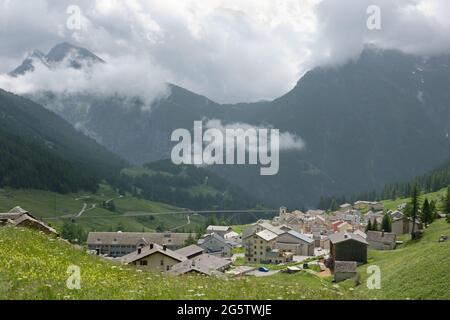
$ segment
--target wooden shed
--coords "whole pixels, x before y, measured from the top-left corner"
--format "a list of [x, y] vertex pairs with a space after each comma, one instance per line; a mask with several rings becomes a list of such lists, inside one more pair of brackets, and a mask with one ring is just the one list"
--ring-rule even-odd
[[367, 250], [368, 244], [366, 240], [362, 237], [358, 235], [348, 232], [342, 232], [329, 235], [330, 243], [330, 255], [334, 261], [355, 261], [359, 263], [367, 263]]

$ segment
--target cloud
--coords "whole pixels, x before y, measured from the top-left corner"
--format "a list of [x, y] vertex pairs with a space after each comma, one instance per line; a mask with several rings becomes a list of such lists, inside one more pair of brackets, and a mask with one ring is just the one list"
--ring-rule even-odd
[[146, 56], [139, 59], [140, 63], [136, 63], [136, 56], [109, 57], [106, 64], [100, 63], [89, 66], [85, 65], [80, 69], [68, 68], [69, 57], [55, 68], [49, 68], [37, 60], [34, 61], [35, 68], [34, 72], [29, 72], [22, 76], [16, 77], [11, 77], [5, 74], [0, 76], [0, 87], [6, 90], [13, 91], [18, 94], [34, 94], [48, 91], [60, 95], [70, 95], [80, 93], [108, 96], [117, 95], [124, 98], [132, 98], [139, 97], [144, 104], [144, 108], [150, 108], [154, 101], [168, 94], [168, 87], [165, 81], [167, 74], [153, 63], [151, 57]]
[[[151, 75], [156, 69], [170, 81], [220, 102], [242, 102], [276, 98], [289, 90], [305, 72], [317, 66], [338, 64], [358, 56], [366, 43], [372, 43], [381, 48], [401, 50], [408, 53], [431, 55], [450, 52], [450, 20], [448, 16], [450, 5], [448, 0], [218, 0], [131, 0], [127, 1], [113, 0], [33, 0], [33, 7], [22, 1], [0, 0], [0, 71], [8, 72], [21, 62], [25, 52], [35, 48], [46, 51], [58, 42], [67, 41], [83, 46], [103, 57], [113, 59], [129, 58], [128, 62], [122, 61], [122, 65], [140, 69]], [[368, 30], [366, 23], [368, 16], [366, 10], [369, 5], [377, 5], [381, 8], [382, 30]], [[67, 29], [67, 7], [74, 4], [80, 7], [82, 14], [82, 28], [78, 30]]]
[[[223, 135], [226, 139], [234, 139], [235, 136], [229, 130], [227, 133], [227, 129], [236, 130], [240, 129], [244, 131], [251, 130], [255, 130], [256, 134], [261, 129], [269, 130], [273, 129], [277, 129], [270, 125], [262, 126], [264, 125], [256, 126], [247, 123], [239, 122], [232, 123], [228, 124], [223, 124], [221, 120], [215, 119], [211, 119], [206, 121], [205, 127], [208, 129], [217, 129], [221, 131]], [[298, 136], [294, 134], [287, 132], [279, 132], [279, 146], [278, 151], [301, 150], [305, 149], [305, 144], [303, 140]], [[241, 145], [241, 149], [246, 149], [252, 152], [258, 153], [258, 143], [255, 144]]]

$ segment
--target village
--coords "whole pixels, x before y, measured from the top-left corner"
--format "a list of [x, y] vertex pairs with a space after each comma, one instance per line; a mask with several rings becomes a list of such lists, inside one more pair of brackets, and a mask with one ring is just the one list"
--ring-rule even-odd
[[[335, 282], [358, 277], [357, 265], [367, 264], [368, 249], [379, 250], [395, 250], [397, 244], [402, 243], [396, 237], [411, 233], [413, 228], [419, 232], [423, 227], [419, 220], [414, 222], [403, 212], [406, 204], [399, 205], [396, 211], [386, 210], [381, 202], [358, 201], [353, 204], [341, 204], [338, 211], [326, 212], [322, 210], [295, 211], [289, 212], [286, 207], [281, 207], [278, 214], [271, 220], [258, 220], [251, 224], [243, 226], [241, 232], [236, 232], [233, 226], [209, 225], [199, 239], [193, 239], [192, 233], [161, 232], [157, 233], [131, 232], [89, 232], [85, 249], [89, 253], [118, 264], [130, 266], [144, 272], [164, 273], [173, 277], [191, 273], [217, 277], [236, 276], [270, 276], [278, 272], [289, 273], [296, 273], [304, 270], [320, 277], [331, 277]], [[0, 213], [0, 226], [24, 227], [34, 229], [51, 236], [59, 236], [57, 231], [20, 207], [16, 207], [7, 213]], [[389, 220], [389, 230], [384, 229], [384, 220]]]

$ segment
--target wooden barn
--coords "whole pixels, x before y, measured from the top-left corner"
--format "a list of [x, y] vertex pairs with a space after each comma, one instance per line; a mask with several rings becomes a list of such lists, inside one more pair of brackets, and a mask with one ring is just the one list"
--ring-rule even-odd
[[342, 232], [329, 235], [330, 243], [330, 254], [331, 258], [335, 261], [355, 261], [359, 263], [367, 263], [367, 250], [368, 244], [366, 240], [362, 237], [356, 234], [348, 232]]

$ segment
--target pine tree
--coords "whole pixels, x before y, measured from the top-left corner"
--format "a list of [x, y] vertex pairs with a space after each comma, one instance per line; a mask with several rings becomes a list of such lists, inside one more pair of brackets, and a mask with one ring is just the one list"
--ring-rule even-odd
[[378, 223], [376, 219], [374, 219], [374, 222], [372, 226], [372, 230], [374, 231], [378, 231]]
[[373, 230], [372, 224], [370, 218], [366, 227], [366, 232], [369, 231]]
[[415, 233], [416, 221], [419, 213], [420, 203], [420, 189], [417, 183], [412, 186], [411, 197], [410, 205], [407, 214], [412, 220], [412, 228], [411, 233], [412, 239], [415, 239]]
[[443, 209], [445, 214], [450, 214], [450, 185], [448, 186], [447, 187], [446, 194], [444, 198], [444, 202]]
[[386, 213], [383, 217], [381, 226], [381, 230], [384, 230], [386, 232], [391, 232], [392, 230], [392, 222], [390, 217], [389, 214]]
[[333, 198], [330, 205], [330, 211], [332, 211], [333, 212], [338, 210], [338, 206], [335, 198]]
[[427, 198], [426, 197], [422, 206], [421, 219], [422, 223], [426, 226], [432, 223], [433, 219], [433, 215], [432, 208]]

